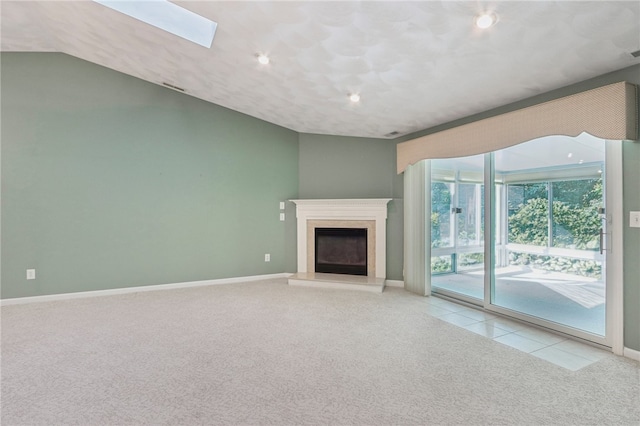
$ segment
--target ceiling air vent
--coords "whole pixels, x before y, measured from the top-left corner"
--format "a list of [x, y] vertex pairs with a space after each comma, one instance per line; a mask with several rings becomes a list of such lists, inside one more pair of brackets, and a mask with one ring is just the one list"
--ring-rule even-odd
[[166, 82], [161, 83], [166, 87], [182, 92], [186, 92], [186, 90], [182, 88]]
[[394, 136], [399, 135], [399, 132], [397, 131], [393, 131], [389, 133], [383, 136], [387, 137], [391, 137]]
[[631, 52], [631, 55], [636, 58], [640, 57], [640, 50], [636, 50], [638, 51]]

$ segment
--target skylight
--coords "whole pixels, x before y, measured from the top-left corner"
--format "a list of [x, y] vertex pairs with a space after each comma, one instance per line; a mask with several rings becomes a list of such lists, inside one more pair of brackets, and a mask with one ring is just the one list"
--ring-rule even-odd
[[210, 20], [166, 0], [139, 0], [133, 1], [111, 0], [92, 0], [95, 2], [139, 20], [202, 46], [210, 48], [217, 27], [217, 23]]

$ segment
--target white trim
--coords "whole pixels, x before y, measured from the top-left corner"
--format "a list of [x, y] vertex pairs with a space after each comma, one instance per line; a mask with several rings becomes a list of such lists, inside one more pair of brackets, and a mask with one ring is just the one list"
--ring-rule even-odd
[[307, 270], [307, 220], [350, 220], [375, 221], [375, 276], [379, 278], [386, 278], [386, 231], [387, 205], [391, 198], [383, 199], [327, 199], [289, 200], [296, 204], [297, 229], [297, 264], [299, 273], [312, 272]]
[[4, 299], [0, 300], [0, 306], [16, 305], [23, 304], [64, 300], [81, 298], [107, 296], [117, 295], [141, 292], [165, 290], [228, 284], [265, 280], [265, 279], [286, 278], [292, 274], [286, 273], [273, 274], [227, 278], [210, 280], [143, 286], [91, 291], [86, 291], [71, 293], [56, 294], [39, 296]]
[[607, 326], [606, 337], [612, 348], [613, 353], [617, 355], [623, 355], [624, 349], [624, 340], [623, 331], [624, 327], [623, 274], [623, 230], [624, 226], [623, 207], [622, 143], [618, 141], [606, 141], [605, 146], [606, 163], [605, 184], [607, 235], [605, 242], [606, 258], [606, 267], [605, 271], [606, 281], [606, 322]]
[[639, 362], [640, 362], [640, 351], [635, 350], [630, 348], [624, 347], [623, 354], [623, 356]]
[[393, 287], [404, 288], [404, 281], [398, 280], [387, 280], [386, 279], [385, 284], [387, 287]]
[[[495, 291], [494, 285], [495, 281], [496, 257], [500, 252], [497, 248], [501, 245], [502, 241], [498, 238], [502, 232], [498, 225], [500, 222], [496, 223], [496, 219], [502, 217], [501, 209], [502, 205], [498, 204], [498, 200], [496, 196], [498, 189], [495, 183], [495, 153], [491, 152], [484, 155], [484, 182], [494, 182], [494, 185], [485, 185], [484, 202], [484, 229], [485, 227], [483, 250], [484, 262], [483, 298], [482, 302], [484, 309], [490, 310], [492, 302], [492, 295]], [[489, 208], [487, 212], [487, 205]]]

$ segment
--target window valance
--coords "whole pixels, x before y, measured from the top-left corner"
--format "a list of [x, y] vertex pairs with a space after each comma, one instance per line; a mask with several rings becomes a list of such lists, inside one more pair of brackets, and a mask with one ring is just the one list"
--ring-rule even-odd
[[397, 173], [403, 173], [407, 166], [425, 159], [462, 157], [495, 151], [540, 137], [555, 135], [576, 136], [584, 132], [603, 139], [614, 140], [638, 140], [638, 115], [637, 86], [626, 82], [620, 82], [485, 119], [404, 142], [397, 145]]

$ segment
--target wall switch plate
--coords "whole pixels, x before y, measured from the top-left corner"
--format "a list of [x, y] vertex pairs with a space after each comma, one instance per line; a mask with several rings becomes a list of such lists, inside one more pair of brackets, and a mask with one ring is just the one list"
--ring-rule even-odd
[[280, 213], [280, 221], [285, 221], [285, 213]]
[[36, 278], [36, 273], [35, 269], [27, 269], [26, 272], [26, 279], [29, 280], [35, 280]]
[[270, 262], [270, 253], [269, 255], [268, 253], [264, 255], [264, 261], [266, 262]]
[[285, 208], [285, 202], [280, 202], [279, 205], [280, 210], [284, 210]]
[[633, 227], [640, 228], [640, 211], [631, 211], [630, 214], [630, 225], [628, 226]]

